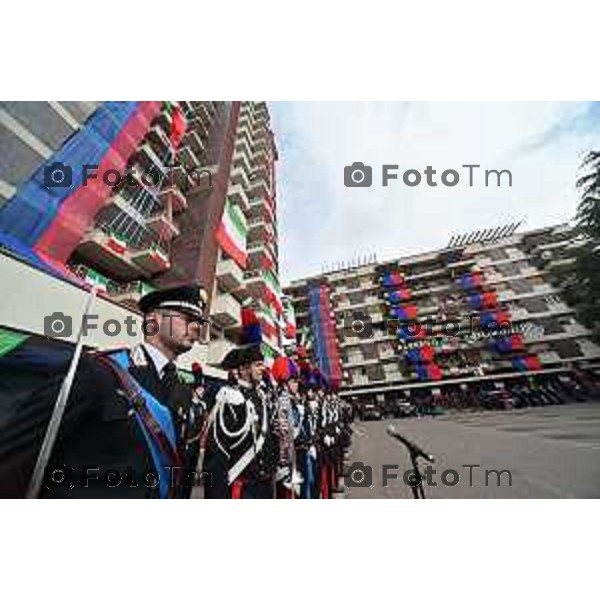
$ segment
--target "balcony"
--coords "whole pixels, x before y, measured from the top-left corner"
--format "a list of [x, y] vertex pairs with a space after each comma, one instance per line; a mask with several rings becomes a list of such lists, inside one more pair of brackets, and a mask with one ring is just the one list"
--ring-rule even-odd
[[236, 139], [235, 146], [235, 152], [237, 155], [244, 156], [248, 159], [253, 159], [253, 154], [251, 146], [246, 136], [241, 136]]
[[406, 276], [405, 278], [407, 282], [412, 281], [416, 281], [429, 278], [434, 277], [446, 276], [446, 268], [439, 268], [437, 269], [433, 269], [415, 274]]
[[114, 238], [108, 233], [98, 228], [86, 234], [77, 248], [78, 254], [89, 262], [108, 274], [118, 279], [128, 280], [137, 279], [145, 273], [137, 264], [132, 262], [132, 255], [129, 248]]
[[179, 101], [179, 106], [183, 113], [186, 119], [189, 120], [190, 116], [194, 113], [194, 109], [191, 102], [189, 101]]
[[344, 367], [355, 366], [361, 366], [376, 365], [379, 363], [379, 359], [377, 357], [373, 358], [366, 358], [362, 356], [351, 355], [353, 356], [343, 357], [343, 363]]
[[539, 296], [541, 295], [556, 294], [557, 290], [550, 284], [544, 283], [545, 284], [534, 285], [532, 291], [518, 293], [511, 289], [498, 292], [497, 294], [499, 302], [504, 302], [509, 300], [513, 300], [529, 298]]
[[249, 269], [262, 269], [266, 260], [276, 265], [277, 260], [267, 245], [260, 241], [258, 242], [248, 243], [247, 248], [249, 264]]
[[239, 167], [234, 167], [231, 172], [230, 180], [232, 184], [239, 184], [246, 191], [250, 190], [251, 183], [247, 173], [246, 174], [245, 170]]
[[270, 196], [270, 188], [266, 179], [262, 176], [256, 177], [256, 176], [252, 178], [249, 189], [250, 189], [250, 195], [262, 197], [266, 197]]
[[268, 164], [269, 158], [267, 150], [265, 146], [259, 148], [254, 147], [253, 164], [255, 167], [259, 167]]
[[201, 139], [208, 139], [211, 121], [210, 116], [204, 109], [197, 109], [188, 123], [188, 131], [199, 134]]
[[242, 269], [232, 259], [226, 259], [218, 262], [216, 270], [216, 275], [218, 282], [222, 289], [228, 292], [231, 292], [239, 288], [244, 285], [244, 278]]
[[172, 123], [172, 119], [170, 113], [167, 109], [163, 109], [156, 118], [155, 123], [159, 125], [165, 132], [171, 131]]
[[583, 339], [578, 342], [585, 359], [600, 358], [600, 346], [588, 339]]
[[155, 125], [149, 130], [147, 135], [147, 139], [154, 149], [159, 156], [163, 156], [171, 151], [171, 145], [170, 141], [162, 127]]
[[154, 232], [159, 239], [163, 239], [169, 241], [175, 236], [179, 235], [179, 230], [170, 217], [166, 213], [162, 212], [151, 216], [147, 219], [146, 224], [147, 228]]
[[261, 297], [266, 285], [263, 277], [260, 271], [247, 271], [244, 275], [244, 284], [246, 289], [252, 296], [257, 297]]
[[140, 164], [146, 172], [147, 171], [157, 173], [165, 176], [168, 170], [166, 163], [170, 155], [170, 151], [163, 154], [158, 155], [149, 143], [145, 142], [138, 149], [136, 155]]
[[114, 284], [109, 286], [107, 292], [107, 296], [112, 300], [118, 303], [137, 309], [140, 298], [144, 295], [154, 290], [155, 288], [141, 281], [136, 281], [122, 285]]
[[187, 190], [190, 184], [190, 180], [187, 169], [183, 165], [179, 164], [172, 169], [169, 173], [167, 178], [169, 185], [175, 186], [183, 191]]
[[228, 198], [238, 205], [242, 212], [246, 213], [249, 209], [249, 201], [248, 196], [243, 186], [238, 183], [230, 184], [228, 191]]
[[252, 172], [251, 166], [246, 154], [244, 153], [238, 153], [236, 152], [233, 157], [233, 168], [239, 168], [244, 170], [249, 180]]
[[186, 198], [179, 188], [173, 185], [161, 190], [159, 197], [163, 207], [167, 207], [168, 202], [171, 202], [172, 211], [176, 213], [186, 210], [188, 206]]
[[219, 325], [223, 328], [228, 328], [241, 325], [241, 305], [229, 294], [218, 294], [211, 308], [211, 318]]
[[132, 253], [131, 258], [132, 262], [148, 273], [154, 275], [166, 271], [170, 266], [169, 258], [165, 251], [155, 247], [141, 250]]
[[185, 140], [185, 144], [189, 146], [196, 157], [203, 157], [205, 153], [205, 145], [202, 139], [194, 129], [186, 134]]
[[546, 270], [557, 269], [568, 267], [574, 265], [576, 261], [576, 257], [566, 257], [562, 258], [558, 257], [560, 258], [555, 258], [546, 263], [545, 268]]
[[201, 165], [200, 161], [195, 153], [189, 145], [185, 144], [179, 149], [178, 154], [181, 161], [186, 168], [188, 173], [200, 167]]

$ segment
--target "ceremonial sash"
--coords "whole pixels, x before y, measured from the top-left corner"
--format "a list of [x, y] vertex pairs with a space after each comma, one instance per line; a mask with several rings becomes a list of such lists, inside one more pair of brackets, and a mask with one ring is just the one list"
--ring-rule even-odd
[[175, 429], [170, 411], [151, 394], [139, 384], [129, 371], [131, 360], [128, 349], [113, 353], [98, 355], [96, 359], [110, 368], [117, 378], [135, 414], [137, 421], [141, 428], [150, 451], [154, 465], [159, 477], [159, 490], [161, 498], [172, 497], [176, 490], [176, 486], [172, 486], [173, 474], [170, 469], [176, 468], [180, 476], [181, 461], [177, 451]]

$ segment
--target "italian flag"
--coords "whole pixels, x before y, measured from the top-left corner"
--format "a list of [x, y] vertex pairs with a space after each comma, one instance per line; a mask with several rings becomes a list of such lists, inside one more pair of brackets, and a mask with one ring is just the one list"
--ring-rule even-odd
[[124, 254], [127, 248], [125, 241], [116, 237], [114, 234], [110, 234], [105, 246], [114, 252], [118, 254]]
[[224, 208], [222, 220], [216, 233], [216, 239], [222, 249], [242, 268], [246, 268], [247, 262], [246, 240], [248, 227], [244, 216], [240, 208], [231, 202], [227, 201]]
[[264, 271], [264, 279], [266, 287], [266, 295], [269, 302], [274, 308], [278, 314], [281, 314], [283, 310], [283, 306], [281, 300], [281, 289], [274, 275], [269, 271]]
[[100, 291], [106, 292], [107, 290], [108, 278], [102, 275], [91, 269], [88, 269], [85, 276], [85, 281], [91, 285], [95, 287]]

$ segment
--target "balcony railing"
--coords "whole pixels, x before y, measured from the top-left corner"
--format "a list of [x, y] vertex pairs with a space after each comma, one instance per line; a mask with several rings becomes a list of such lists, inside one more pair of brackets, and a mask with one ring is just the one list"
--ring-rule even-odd
[[163, 207], [167, 206], [168, 201], [170, 200], [173, 212], [180, 212], [187, 209], [187, 199], [177, 186], [169, 186], [162, 190], [159, 195]]
[[132, 251], [126, 245], [115, 238], [109, 233], [100, 228], [96, 228], [85, 235], [77, 248], [78, 254], [94, 265], [98, 265], [103, 271], [118, 279], [135, 279], [144, 275], [144, 271], [137, 264], [132, 261]]
[[211, 316], [214, 321], [222, 327], [225, 328], [239, 326], [241, 323], [241, 305], [229, 294], [219, 294], [216, 298], [212, 307], [211, 305]]
[[158, 247], [152, 247], [131, 253], [131, 258], [132, 262], [139, 266], [147, 272], [151, 274], [157, 274], [166, 271], [170, 266], [169, 258], [167, 253]]
[[124, 284], [118, 284], [114, 282], [107, 287], [107, 295], [116, 302], [130, 306], [137, 307], [142, 296], [156, 289], [154, 286], [151, 286], [142, 281], [135, 281]]
[[249, 207], [249, 203], [248, 196], [243, 186], [239, 183], [234, 183], [229, 185], [228, 196], [231, 200], [237, 204], [244, 213], [248, 211]]
[[162, 212], [161, 213], [153, 215], [147, 219], [146, 224], [147, 228], [154, 232], [158, 238], [169, 241], [175, 236], [179, 235], [179, 230], [170, 217], [166, 213]]
[[226, 291], [231, 292], [244, 285], [244, 279], [243, 270], [231, 259], [219, 261], [217, 265], [216, 274], [220, 286]]

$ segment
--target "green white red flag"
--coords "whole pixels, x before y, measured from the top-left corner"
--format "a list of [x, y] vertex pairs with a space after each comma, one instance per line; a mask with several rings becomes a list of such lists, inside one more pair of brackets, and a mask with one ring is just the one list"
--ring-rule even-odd
[[222, 249], [241, 267], [246, 269], [247, 261], [247, 257], [246, 240], [248, 228], [246, 220], [240, 208], [228, 200], [225, 205], [221, 222], [216, 233], [216, 239]]

